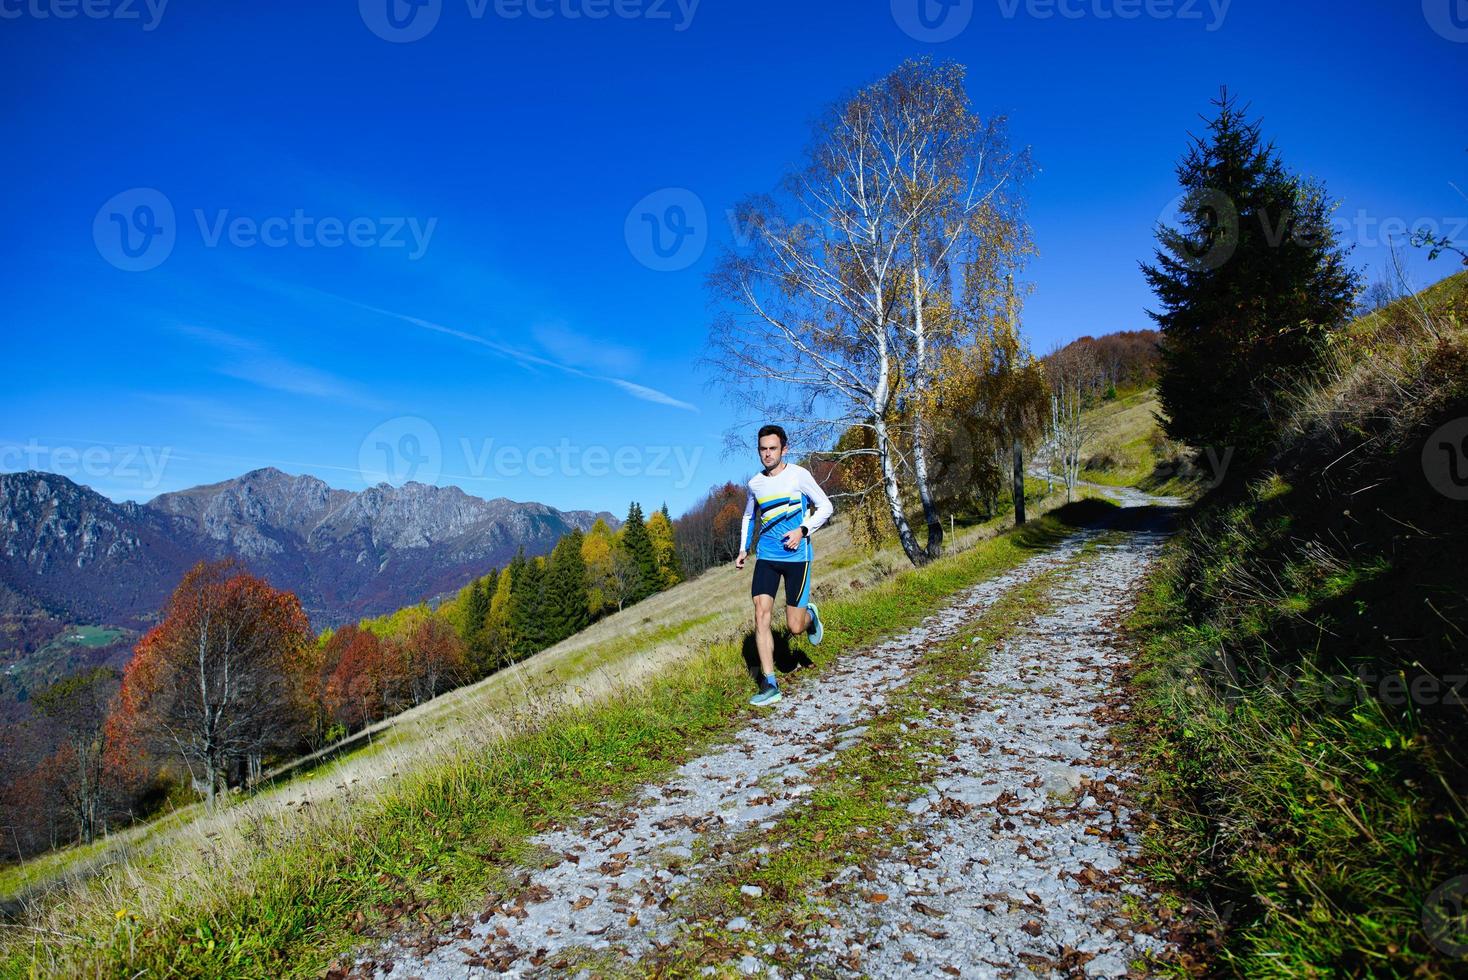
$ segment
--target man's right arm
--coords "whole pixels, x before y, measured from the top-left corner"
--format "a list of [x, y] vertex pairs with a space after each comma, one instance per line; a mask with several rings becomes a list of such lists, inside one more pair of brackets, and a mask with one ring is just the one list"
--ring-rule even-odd
[[746, 506], [741, 521], [739, 551], [736, 560], [736, 566], [742, 568], [750, 546], [749, 537], [751, 526], [756, 510], [756, 500], [752, 488], [747, 487]]

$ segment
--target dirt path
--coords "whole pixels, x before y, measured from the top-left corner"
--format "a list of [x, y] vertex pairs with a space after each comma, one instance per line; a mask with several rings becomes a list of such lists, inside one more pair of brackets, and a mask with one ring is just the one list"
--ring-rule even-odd
[[1102, 548], [1099, 556], [1078, 566], [1049, 597], [1053, 609], [1030, 620], [988, 654], [985, 667], [961, 685], [964, 710], [936, 715], [929, 723], [956, 735], [956, 744], [928, 793], [909, 806], [917, 841], [862, 869], [862, 891], [892, 896], [887, 902], [847, 902], [836, 910], [842, 929], [823, 931], [807, 960], [839, 970], [859, 960], [861, 972], [874, 976], [912, 975], [1029, 976], [1035, 973], [1125, 977], [1133, 960], [1170, 951], [1166, 940], [1139, 930], [1124, 913], [1129, 899], [1150, 914], [1154, 896], [1124, 865], [1138, 853], [1124, 789], [1135, 778], [1117, 759], [1111, 728], [1128, 707], [1115, 692], [1112, 673], [1128, 659], [1114, 641], [1115, 625], [1162, 540], [1156, 533], [1141, 533]]
[[[1107, 735], [1117, 705], [1110, 689], [1111, 671], [1122, 655], [1113, 647], [1111, 618], [1125, 606], [1160, 544], [1159, 534], [1128, 533], [1066, 577], [1053, 611], [1026, 624], [965, 683], [969, 709], [934, 721], [958, 736], [961, 747], [928, 792], [908, 810], [926, 842], [916, 854], [893, 854], [864, 873], [901, 902], [838, 905], [832, 912], [841, 925], [823, 932], [814, 943], [770, 944], [730, 966], [737, 971], [787, 976], [860, 972], [872, 975], [1024, 975], [1034, 967], [1115, 977], [1126, 973], [1128, 961], [1165, 943], [1133, 930], [1117, 915], [1123, 895], [1147, 896], [1122, 866], [1136, 849], [1120, 793], [1130, 774], [1113, 766]], [[810, 774], [845, 752], [861, 752], [863, 726], [911, 676], [927, 647], [950, 640], [1008, 591], [1070, 561], [1100, 532], [1087, 531], [964, 593], [916, 627], [872, 648], [849, 654], [792, 690], [778, 707], [756, 717], [726, 745], [690, 762], [662, 784], [647, 787], [634, 803], [587, 816], [567, 829], [540, 834], [533, 842], [559, 862], [528, 873], [515, 901], [497, 903], [433, 938], [400, 937], [357, 962], [362, 976], [443, 978], [562, 974], [569, 952], [603, 949], [631, 968], [650, 948], [675, 942], [682, 924], [679, 900], [723, 858], [717, 842], [774, 823], [811, 791]]]

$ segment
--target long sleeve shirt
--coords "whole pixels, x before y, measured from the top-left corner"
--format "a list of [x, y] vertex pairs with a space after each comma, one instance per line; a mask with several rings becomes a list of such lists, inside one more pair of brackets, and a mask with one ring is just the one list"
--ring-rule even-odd
[[[761, 471], [748, 481], [746, 506], [741, 525], [741, 547], [759, 558], [781, 561], [806, 562], [813, 560], [813, 551], [809, 535], [826, 523], [835, 511], [829, 498], [807, 469], [787, 462], [776, 476], [767, 476]], [[783, 537], [803, 525], [808, 533], [793, 551], [785, 548]], [[807, 511], [813, 505], [816, 511], [807, 518]], [[752, 541], [752, 534], [757, 535], [758, 541]]]

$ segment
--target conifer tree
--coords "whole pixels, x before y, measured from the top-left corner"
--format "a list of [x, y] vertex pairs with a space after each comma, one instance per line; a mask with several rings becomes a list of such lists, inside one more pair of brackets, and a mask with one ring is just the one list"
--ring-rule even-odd
[[637, 572], [637, 580], [631, 593], [631, 602], [637, 602], [660, 590], [661, 586], [657, 561], [652, 542], [649, 536], [641, 507], [636, 501], [630, 505], [627, 518], [619, 533], [628, 556]]
[[583, 533], [578, 529], [574, 529], [557, 543], [550, 560], [545, 617], [547, 628], [546, 643], [550, 645], [574, 634], [585, 627], [589, 619], [585, 563], [582, 557]]
[[476, 677], [484, 676], [493, 671], [496, 665], [490, 626], [491, 608], [499, 576], [498, 570], [492, 570], [488, 575], [473, 581], [463, 599], [463, 607], [460, 614], [460, 635], [466, 646], [470, 667]]
[[1176, 171], [1182, 187], [1181, 228], [1159, 227], [1156, 264], [1141, 266], [1161, 305], [1160, 312], [1149, 312], [1161, 329], [1162, 368], [1158, 388], [1169, 436], [1196, 446], [1233, 447], [1243, 459], [1256, 458], [1271, 445], [1285, 388], [1316, 366], [1328, 333], [1345, 323], [1360, 285], [1328, 221], [1333, 206], [1319, 183], [1288, 173], [1273, 145], [1262, 142], [1259, 123], [1249, 121], [1226, 91], [1213, 104], [1219, 108], [1204, 137], [1196, 137]]
[[511, 647], [514, 659], [522, 659], [545, 647], [545, 626], [543, 614], [546, 573], [544, 559], [539, 557], [526, 559], [522, 553], [516, 556], [520, 561], [519, 579], [512, 578], [512, 592], [509, 604], [509, 626], [512, 638]]

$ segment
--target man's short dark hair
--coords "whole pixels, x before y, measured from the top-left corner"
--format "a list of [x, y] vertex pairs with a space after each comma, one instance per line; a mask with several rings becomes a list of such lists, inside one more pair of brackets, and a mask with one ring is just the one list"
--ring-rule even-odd
[[760, 428], [757, 437], [757, 441], [768, 435], [775, 435], [779, 438], [782, 449], [787, 445], [787, 438], [785, 430], [781, 426], [774, 424], [769, 424]]

